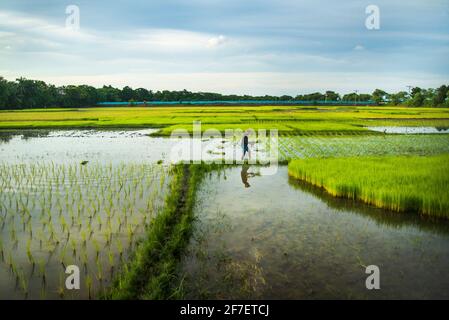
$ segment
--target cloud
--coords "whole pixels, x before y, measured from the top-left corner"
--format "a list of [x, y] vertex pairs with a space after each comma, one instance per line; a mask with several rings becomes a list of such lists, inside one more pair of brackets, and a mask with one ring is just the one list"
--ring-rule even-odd
[[206, 33], [172, 29], [147, 29], [135, 32], [131, 35], [123, 33], [118, 34], [114, 38], [108, 40], [113, 44], [121, 41], [125, 46], [124, 48], [140, 50], [146, 50], [152, 52], [167, 52], [171, 53], [178, 52], [190, 52], [202, 50], [206, 47], [216, 46], [220, 45], [227, 40], [222, 36], [212, 39], [210, 34]]
[[364, 28], [365, 8], [358, 0], [348, 0], [343, 3], [325, 0], [320, 3], [301, 0], [228, 1], [184, 0], [130, 0], [127, 7], [102, 0], [94, 1], [80, 0], [79, 4], [81, 11], [81, 27], [79, 31], [65, 28], [65, 16], [64, 5], [56, 5], [50, 1], [39, 2], [28, 0], [26, 5], [13, 0], [2, 0], [0, 4], [0, 70], [9, 70], [6, 75], [12, 78], [23, 76], [60, 81], [80, 81], [97, 85], [116, 83], [153, 88], [188, 88], [197, 90], [232, 91], [239, 92], [296, 93], [311, 88], [353, 90], [355, 86], [377, 87], [383, 85], [385, 78], [378, 76], [383, 72], [395, 73], [398, 83], [390, 85], [400, 88], [414, 76], [431, 75], [439, 81], [443, 78], [449, 79], [449, 34], [449, 24], [442, 0], [430, 5], [415, 0], [408, 6], [397, 0], [378, 0], [382, 11], [382, 29], [372, 33]]
[[66, 28], [65, 25], [59, 25], [51, 23], [44, 19], [35, 17], [20, 13], [9, 11], [0, 11], [0, 27], [1, 27], [13, 30], [21, 36], [29, 35], [47, 38], [57, 39], [61, 41], [95, 41], [96, 39], [92, 33], [88, 32], [74, 30], [71, 28]]
[[225, 36], [221, 35], [217, 36], [219, 37], [214, 37], [209, 39], [208, 42], [207, 46], [210, 48], [212, 48], [220, 46], [227, 42], [228, 40]]

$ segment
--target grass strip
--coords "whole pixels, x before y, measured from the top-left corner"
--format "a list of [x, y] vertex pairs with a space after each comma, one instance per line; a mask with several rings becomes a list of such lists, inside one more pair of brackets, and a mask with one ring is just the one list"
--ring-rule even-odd
[[176, 267], [180, 259], [181, 255], [189, 240], [192, 228], [193, 212], [197, 187], [205, 173], [212, 169], [213, 165], [188, 165], [184, 164], [175, 166], [169, 192], [166, 199], [163, 211], [157, 215], [147, 230], [147, 236], [138, 246], [129, 262], [124, 266], [108, 291], [102, 298], [107, 299], [123, 299], [127, 300], [136, 299], [180, 299], [183, 295], [181, 282], [176, 273]]

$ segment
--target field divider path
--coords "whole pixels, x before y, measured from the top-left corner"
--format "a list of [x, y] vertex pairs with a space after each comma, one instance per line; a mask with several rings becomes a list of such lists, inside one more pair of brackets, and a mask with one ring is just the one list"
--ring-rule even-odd
[[183, 297], [182, 280], [176, 274], [176, 269], [182, 253], [189, 240], [192, 228], [193, 214], [193, 207], [195, 202], [196, 188], [202, 179], [205, 172], [209, 171], [209, 166], [180, 164], [174, 167], [172, 180], [162, 213], [157, 216], [147, 230], [147, 237], [138, 246], [130, 260], [123, 268], [111, 287], [102, 297], [106, 299], [121, 299], [125, 300], [136, 299], [149, 299], [153, 300], [178, 299]]

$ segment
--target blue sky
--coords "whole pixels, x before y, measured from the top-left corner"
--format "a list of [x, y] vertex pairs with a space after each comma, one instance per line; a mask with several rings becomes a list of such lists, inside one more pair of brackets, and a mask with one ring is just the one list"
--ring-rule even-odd
[[[182, 89], [244, 94], [297, 94], [330, 89], [344, 93], [354, 91], [369, 92], [379, 87], [388, 91], [405, 90], [407, 85], [434, 87], [449, 82], [449, 0], [382, 0], [360, 1], [244, 0], [196, 0], [98, 1], [2, 0], [0, 4], [0, 75], [10, 80], [23, 76], [56, 84], [81, 84], [144, 87], [155, 90], [166, 89]], [[365, 8], [372, 3], [380, 8], [380, 30], [368, 30], [365, 26]], [[66, 5], [76, 4], [80, 9], [80, 31], [65, 28]]]

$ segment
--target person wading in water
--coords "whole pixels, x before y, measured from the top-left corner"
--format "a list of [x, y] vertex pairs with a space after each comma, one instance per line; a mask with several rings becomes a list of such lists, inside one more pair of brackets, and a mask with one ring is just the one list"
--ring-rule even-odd
[[251, 153], [249, 149], [249, 144], [248, 131], [246, 131], [241, 141], [241, 145], [243, 150], [242, 159], [243, 160], [246, 154], [247, 152], [250, 160], [251, 158]]

